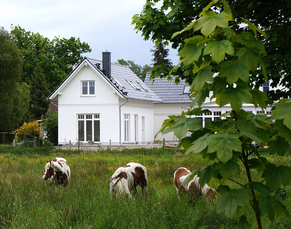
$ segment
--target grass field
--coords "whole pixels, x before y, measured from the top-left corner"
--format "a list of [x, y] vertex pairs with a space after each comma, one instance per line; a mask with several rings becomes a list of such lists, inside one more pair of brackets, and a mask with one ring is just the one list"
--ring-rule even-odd
[[[19, 150], [15, 152], [9, 147], [0, 147], [0, 228], [139, 228], [236, 228], [238, 218], [228, 219], [221, 215], [217, 215], [215, 211], [215, 204], [211, 204], [207, 199], [201, 198], [192, 203], [186, 198], [178, 200], [173, 182], [173, 173], [179, 166], [185, 166], [192, 170], [202, 168], [209, 163], [197, 155], [190, 155], [184, 156], [172, 149], [139, 149], [116, 151], [81, 152], [50, 149]], [[111, 176], [118, 167], [124, 165], [129, 162], [138, 162], [147, 167], [149, 183], [149, 196], [146, 200], [140, 195], [134, 201], [124, 197], [111, 200], [109, 192], [109, 181]], [[49, 181], [41, 180], [46, 162], [57, 156], [66, 158], [70, 166], [72, 175], [67, 187], [57, 186], [50, 186]], [[291, 220], [284, 216], [279, 216], [274, 223], [263, 217], [264, 228], [291, 228]], [[291, 205], [289, 195], [290, 191], [289, 187], [283, 191], [286, 198], [283, 202], [289, 209]], [[279, 163], [290, 163], [290, 158], [282, 159], [273, 158]], [[253, 211], [243, 213], [253, 218]], [[214, 182], [210, 185], [217, 189], [218, 183]], [[253, 219], [254, 229], [256, 224]]]

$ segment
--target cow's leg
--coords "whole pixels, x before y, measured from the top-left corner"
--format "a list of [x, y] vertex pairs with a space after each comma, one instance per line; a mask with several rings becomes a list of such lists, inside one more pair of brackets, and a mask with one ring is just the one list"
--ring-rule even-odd
[[145, 187], [142, 187], [142, 195], [146, 197], [148, 196], [148, 191], [147, 186], [143, 186]]

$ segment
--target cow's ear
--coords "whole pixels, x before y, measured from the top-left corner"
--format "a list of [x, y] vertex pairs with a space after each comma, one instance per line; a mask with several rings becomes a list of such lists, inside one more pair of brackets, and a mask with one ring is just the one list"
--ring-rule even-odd
[[47, 159], [47, 164], [49, 162]]

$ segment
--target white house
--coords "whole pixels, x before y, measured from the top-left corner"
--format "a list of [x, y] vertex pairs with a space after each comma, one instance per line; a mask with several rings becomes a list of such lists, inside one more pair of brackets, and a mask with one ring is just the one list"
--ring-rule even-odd
[[[164, 120], [169, 118], [167, 116], [174, 115], [180, 115], [182, 111], [187, 111], [191, 105], [192, 99], [190, 99], [189, 86], [184, 80], [181, 80], [179, 84], [176, 84], [173, 80], [169, 81], [165, 78], [155, 78], [154, 80], [150, 80], [150, 74], [147, 74], [145, 81], [146, 85], [156, 93], [162, 101], [154, 101], [154, 132], [158, 133], [161, 128]], [[204, 127], [207, 122], [216, 120], [220, 119], [220, 115], [231, 111], [230, 103], [220, 108], [215, 102], [215, 100], [210, 101], [208, 97], [201, 107], [204, 109], [208, 109], [210, 112], [198, 116], [201, 120], [201, 125]], [[271, 108], [269, 105], [264, 111], [259, 107], [255, 108], [252, 104], [243, 103], [243, 107], [242, 108], [246, 111], [251, 112], [255, 114], [264, 112], [271, 116]], [[177, 141], [175, 140], [179, 140], [175, 137], [173, 132], [164, 134], [159, 133], [156, 138], [156, 140]], [[260, 90], [265, 92], [269, 90], [273, 90], [276, 88], [270, 88], [268, 83], [266, 83], [264, 88], [260, 88]]]
[[165, 139], [167, 141], [178, 141], [177, 137], [175, 136], [173, 132], [165, 134], [158, 133], [159, 131], [161, 128], [164, 120], [168, 118], [169, 115], [180, 115], [182, 111], [187, 111], [190, 107], [192, 101], [190, 98], [189, 85], [185, 83], [182, 79], [178, 85], [173, 81], [175, 80], [169, 81], [165, 78], [155, 78], [154, 80], [150, 80], [150, 74], [148, 73], [145, 78], [145, 83], [151, 90], [155, 92], [158, 97], [162, 100], [160, 101], [154, 101], [154, 129], [155, 135], [157, 132], [156, 140], [161, 140]]
[[59, 145], [67, 144], [71, 141], [72, 143], [91, 144], [97, 143], [103, 145], [108, 145], [110, 141], [112, 145], [128, 143], [136, 143], [143, 144], [153, 142], [154, 138], [154, 111], [153, 102], [160, 102], [161, 100], [149, 87], [126, 66], [113, 63], [111, 64], [111, 52], [103, 52], [102, 61], [89, 58], [84, 58], [81, 62], [71, 73], [52, 93], [49, 97], [50, 101], [58, 99], [58, 141]]

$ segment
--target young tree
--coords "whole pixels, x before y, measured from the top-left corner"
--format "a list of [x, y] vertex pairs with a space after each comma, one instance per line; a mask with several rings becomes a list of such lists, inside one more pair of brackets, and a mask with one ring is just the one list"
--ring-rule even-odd
[[[282, 165], [277, 165], [267, 160], [262, 153], [251, 143], [255, 141], [262, 145], [268, 145], [268, 154], [282, 156], [290, 152], [291, 130], [291, 101], [286, 99], [281, 100], [274, 105], [273, 114], [270, 118], [265, 114], [255, 114], [247, 112], [242, 109], [242, 102], [251, 103], [256, 107], [266, 108], [268, 99], [265, 93], [259, 91], [254, 85], [254, 80], [252, 76], [260, 67], [267, 80], [267, 74], [263, 57], [266, 53], [260, 34], [267, 40], [266, 34], [245, 18], [241, 21], [249, 27], [243, 31], [235, 30], [235, 26], [240, 26], [240, 22], [233, 26], [232, 10], [225, 0], [214, 0], [203, 9], [199, 18], [180, 31], [174, 34], [173, 38], [184, 33], [191, 34], [178, 49], [182, 65], [190, 67], [194, 73], [190, 90], [195, 98], [191, 106], [191, 110], [178, 116], [170, 116], [163, 124], [160, 132], [165, 133], [173, 131], [180, 140], [180, 146], [187, 150], [186, 153], [197, 153], [214, 162], [200, 171], [194, 171], [193, 175], [198, 173], [200, 177], [200, 185], [207, 183], [213, 178], [219, 179], [221, 184], [217, 190], [221, 195], [217, 207], [217, 213], [224, 213], [228, 218], [240, 214], [239, 228], [249, 228], [250, 224], [246, 217], [240, 209], [251, 207], [254, 211], [258, 228], [262, 228], [261, 216], [266, 214], [271, 221], [275, 218], [276, 214], [289, 214], [285, 206], [274, 198], [273, 193], [281, 187], [290, 184], [291, 172], [290, 167]], [[232, 109], [231, 114], [224, 114], [224, 119], [208, 122], [205, 128], [201, 127], [199, 118], [194, 116], [210, 111], [199, 108], [208, 96], [215, 101], [220, 108], [229, 103]], [[245, 174], [246, 182], [242, 181], [239, 177], [242, 169]], [[228, 186], [227, 180], [234, 183]], [[192, 135], [186, 136], [187, 131]], [[195, 108], [196, 103], [199, 107]]]
[[42, 116], [43, 123], [44, 129], [47, 133], [47, 139], [52, 143], [55, 145], [59, 144], [58, 143], [58, 113], [51, 110], [49, 110], [47, 114], [44, 116]]
[[[269, 38], [268, 40], [263, 39], [268, 55], [263, 57], [266, 67], [267, 76], [271, 81], [272, 86], [279, 84], [287, 88], [287, 90], [279, 90], [268, 92], [272, 99], [276, 100], [282, 97], [286, 98], [291, 95], [291, 90], [288, 90], [291, 86], [291, 58], [289, 50], [291, 50], [291, 33], [290, 29], [291, 7], [291, 1], [284, 1], [280, 0], [275, 2], [260, 0], [242, 0], [244, 1], [229, 0], [229, 6], [233, 10], [234, 21], [230, 22], [235, 31], [240, 30], [244, 30], [244, 27], [237, 27], [234, 25], [242, 19], [239, 17], [247, 18], [252, 22], [258, 25], [266, 33]], [[160, 8], [156, 6], [156, 0], [147, 0], [142, 12], [133, 16], [132, 22], [135, 26], [136, 30], [141, 32], [145, 40], [151, 39], [154, 42], [164, 41], [165, 44], [170, 43], [174, 49], [183, 48], [184, 40], [191, 35], [190, 31], [186, 31], [173, 38], [170, 36], [177, 31], [181, 30], [190, 24], [194, 20], [199, 19], [199, 14], [203, 9], [205, 1], [201, 0], [163, 0]], [[156, 67], [152, 70], [152, 77], [158, 77], [160, 73], [176, 75], [187, 80], [191, 85], [193, 76], [191, 68], [181, 65], [174, 69], [170, 72], [168, 68]], [[264, 76], [261, 71], [255, 72], [257, 88], [265, 82]], [[195, 31], [195, 34], [200, 34], [200, 31]]]

